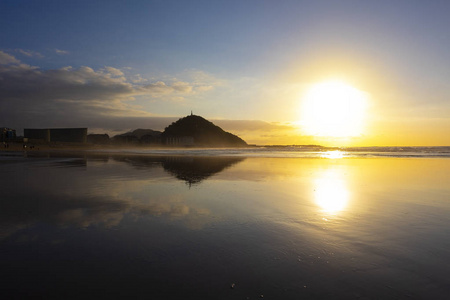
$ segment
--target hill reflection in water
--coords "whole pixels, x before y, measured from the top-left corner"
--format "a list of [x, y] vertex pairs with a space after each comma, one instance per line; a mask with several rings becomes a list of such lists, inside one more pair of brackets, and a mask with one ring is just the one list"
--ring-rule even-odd
[[185, 181], [189, 185], [197, 184], [215, 174], [221, 172], [227, 168], [244, 160], [244, 158], [228, 157], [168, 157], [164, 159], [163, 166], [167, 172], [175, 176], [177, 179]]
[[196, 156], [192, 157], [180, 156], [166, 156], [162, 157], [142, 156], [113, 156], [114, 160], [127, 163], [139, 169], [152, 168], [162, 166], [167, 173], [178, 179], [186, 182], [190, 186], [199, 183], [213, 175], [219, 173], [235, 164], [236, 164], [244, 160], [244, 158], [234, 157], [202, 157]]
[[36, 152], [27, 155], [33, 157], [52, 159], [59, 158], [59, 159], [50, 163], [52, 165], [56, 167], [87, 167], [87, 161], [96, 162], [102, 162], [106, 163], [111, 159], [118, 162], [129, 164], [138, 169], [142, 170], [163, 167], [165, 171], [169, 174], [180, 180], [184, 181], [190, 186], [201, 183], [204, 180], [244, 160], [246, 158], [238, 157], [231, 157], [183, 156], [157, 156], [135, 155], [127, 155], [89, 154], [67, 154], [55, 152], [44, 153]]

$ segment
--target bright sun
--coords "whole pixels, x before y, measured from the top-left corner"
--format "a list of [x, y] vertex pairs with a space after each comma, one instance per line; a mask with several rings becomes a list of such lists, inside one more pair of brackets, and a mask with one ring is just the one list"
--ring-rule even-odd
[[308, 92], [303, 100], [302, 111], [302, 125], [307, 134], [318, 136], [343, 137], [349, 137], [358, 136], [362, 134], [367, 103], [367, 98], [364, 93], [351, 86], [339, 81], [328, 81], [321, 83], [315, 84]]

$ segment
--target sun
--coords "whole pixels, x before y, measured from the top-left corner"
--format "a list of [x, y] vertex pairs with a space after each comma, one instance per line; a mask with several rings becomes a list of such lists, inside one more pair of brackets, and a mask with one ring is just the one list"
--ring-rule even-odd
[[367, 102], [367, 98], [365, 93], [341, 81], [328, 81], [313, 85], [306, 95], [303, 99], [301, 115], [302, 115], [301, 123], [303, 128], [307, 134], [316, 136], [343, 137], [349, 137], [360, 136], [363, 132]]

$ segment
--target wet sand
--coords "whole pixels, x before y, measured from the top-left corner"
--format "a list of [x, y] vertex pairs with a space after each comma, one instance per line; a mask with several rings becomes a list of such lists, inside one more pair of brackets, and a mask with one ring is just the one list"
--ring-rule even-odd
[[446, 299], [450, 291], [450, 280], [447, 275], [450, 268], [450, 202], [450, 159], [427, 159], [391, 158], [361, 159], [328, 159], [148, 156], [115, 154], [93, 155], [85, 152], [81, 155], [66, 155], [25, 157], [20, 154], [10, 157], [0, 157], [3, 172], [0, 176], [3, 185], [0, 212], [0, 250], [2, 254], [1, 269], [8, 277], [0, 283], [0, 289], [5, 298], [42, 297], [94, 298], [103, 297], [174, 299], [260, 299], [261, 295], [266, 299]]
[[[63, 151], [67, 150], [72, 151], [80, 151], [92, 149], [99, 149], [106, 148], [98, 146], [87, 144], [72, 144], [74, 143], [66, 144], [44, 144], [22, 143], [11, 142], [7, 143], [6, 142], [7, 148], [4, 143], [0, 144], [0, 151], [40, 151], [59, 150]], [[26, 145], [26, 147], [23, 146]]]

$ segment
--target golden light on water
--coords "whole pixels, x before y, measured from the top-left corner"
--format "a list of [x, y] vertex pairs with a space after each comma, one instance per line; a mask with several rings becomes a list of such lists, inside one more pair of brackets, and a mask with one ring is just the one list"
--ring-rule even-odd
[[339, 81], [326, 81], [328, 82], [319, 83], [313, 86], [306, 95], [303, 100], [302, 111], [302, 126], [307, 134], [317, 136], [342, 137], [347, 137], [360, 136], [363, 132], [367, 102], [367, 97], [363, 92], [351, 86]]
[[315, 180], [315, 185], [314, 196], [316, 204], [325, 212], [329, 213], [334, 214], [345, 209], [348, 203], [349, 199], [349, 192], [341, 175], [333, 170], [329, 170], [323, 174]]
[[328, 151], [324, 152], [321, 156], [323, 158], [327, 158], [334, 159], [343, 158], [344, 156], [344, 152], [337, 150], [333, 151]]

